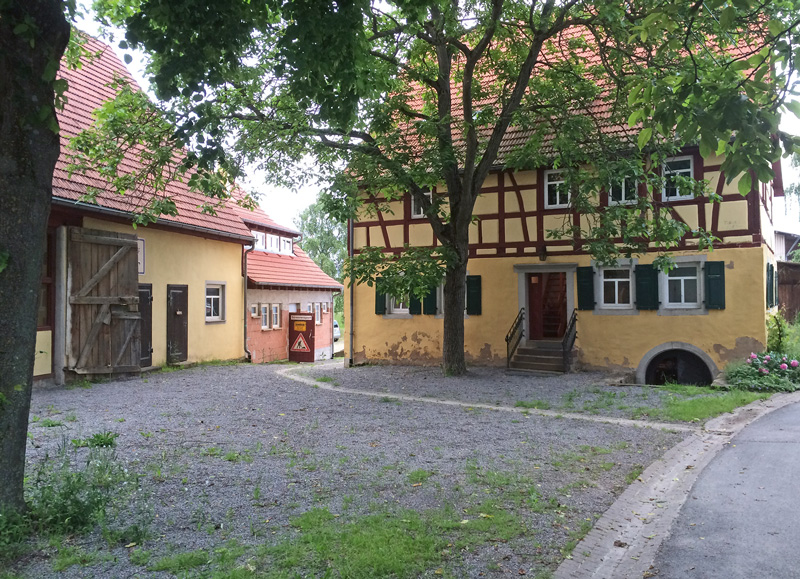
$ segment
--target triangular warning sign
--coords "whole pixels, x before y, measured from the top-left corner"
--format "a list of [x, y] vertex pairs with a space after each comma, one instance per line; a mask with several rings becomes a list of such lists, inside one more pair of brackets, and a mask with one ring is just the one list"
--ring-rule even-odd
[[310, 349], [303, 335], [304, 334], [298, 334], [297, 338], [291, 348], [291, 351], [302, 352], [310, 352]]

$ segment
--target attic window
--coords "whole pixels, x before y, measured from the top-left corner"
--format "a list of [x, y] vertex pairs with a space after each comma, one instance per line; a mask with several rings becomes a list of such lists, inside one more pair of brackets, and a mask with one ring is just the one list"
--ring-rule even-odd
[[293, 243], [291, 238], [281, 237], [281, 253], [289, 255], [293, 254]]
[[254, 248], [262, 250], [266, 249], [266, 234], [262, 232], [255, 231], [251, 231], [251, 233], [255, 239], [255, 243]]

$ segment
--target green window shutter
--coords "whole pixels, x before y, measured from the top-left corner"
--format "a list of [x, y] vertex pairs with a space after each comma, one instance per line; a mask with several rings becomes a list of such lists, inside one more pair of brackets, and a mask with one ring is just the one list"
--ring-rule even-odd
[[636, 283], [636, 305], [638, 310], [657, 310], [659, 306], [658, 287], [658, 280], [659, 270], [651, 265], [637, 265], [635, 269]]
[[467, 315], [481, 315], [481, 276], [477, 275], [468, 275], [466, 278], [466, 287]]
[[422, 313], [426, 315], [436, 315], [437, 311], [437, 288], [435, 287], [430, 289], [428, 293], [423, 300], [422, 309]]
[[774, 304], [773, 303], [773, 267], [771, 263], [767, 263], [766, 280], [766, 292], [767, 308], [771, 308]]
[[594, 288], [594, 271], [593, 267], [577, 267], [577, 288], [578, 310], [593, 310], [595, 305]]
[[379, 291], [376, 282], [375, 291], [375, 315], [382, 315], [386, 314], [386, 294]]
[[409, 300], [409, 314], [414, 315], [421, 315], [421, 300], [412, 294]]
[[705, 263], [705, 296], [707, 309], [725, 309], [725, 261], [710, 261]]

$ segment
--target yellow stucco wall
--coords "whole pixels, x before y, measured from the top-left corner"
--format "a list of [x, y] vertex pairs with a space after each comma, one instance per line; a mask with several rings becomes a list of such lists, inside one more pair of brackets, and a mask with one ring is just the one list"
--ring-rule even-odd
[[[762, 348], [766, 342], [764, 273], [767, 254], [761, 247], [731, 249], [719, 249], [707, 255], [707, 260], [726, 262], [726, 309], [709, 311], [703, 315], [661, 315], [656, 311], [638, 311], [632, 315], [598, 315], [591, 311], [578, 311], [578, 333], [579, 363], [588, 368], [633, 369], [652, 348], [671, 341], [687, 342], [705, 351], [720, 369], [730, 361]], [[406, 319], [389, 319], [375, 314], [375, 289], [356, 285], [354, 303], [354, 362], [395, 362], [421, 364], [437, 364], [441, 357], [443, 319], [422, 315]], [[481, 365], [505, 365], [505, 336], [518, 311], [518, 275], [513, 269], [515, 265], [540, 264], [537, 258], [520, 255], [506, 258], [472, 258], [469, 263], [469, 274], [482, 276], [482, 315], [465, 318], [465, 348], [469, 362]], [[564, 264], [586, 266], [591, 264], [590, 256], [552, 256], [542, 265], [553, 266]], [[639, 258], [639, 264], [651, 263], [655, 255]], [[349, 291], [345, 291], [345, 312], [349, 311]], [[350, 356], [346, 339], [346, 357]]]
[[[136, 234], [145, 241], [145, 274], [139, 276], [139, 283], [150, 283], [153, 287], [153, 365], [166, 364], [166, 344], [167, 284], [188, 285], [188, 363], [214, 359], [231, 359], [244, 357], [243, 338], [244, 325], [243, 282], [241, 267], [242, 245], [235, 243], [218, 241], [190, 235], [144, 227], [133, 229], [129, 226], [85, 217], [84, 227]], [[225, 282], [225, 323], [205, 323], [205, 288], [206, 282]]]
[[43, 330], [37, 332], [36, 343], [36, 350], [33, 376], [39, 376], [51, 374], [52, 364], [51, 360], [52, 348], [52, 330]]

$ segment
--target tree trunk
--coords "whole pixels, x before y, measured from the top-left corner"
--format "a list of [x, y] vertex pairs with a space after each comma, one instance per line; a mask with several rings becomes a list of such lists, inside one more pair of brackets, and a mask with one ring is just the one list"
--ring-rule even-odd
[[442, 361], [444, 374], [448, 376], [458, 376], [466, 373], [466, 367], [464, 343], [464, 322], [466, 298], [466, 281], [468, 257], [468, 228], [462, 234], [457, 236], [454, 248], [458, 256], [454, 263], [449, 264], [445, 275], [444, 298], [443, 345]]
[[[3, 199], [0, 214], [0, 511], [24, 510], [23, 483], [28, 422], [36, 339], [37, 308], [54, 167], [59, 155], [59, 135], [49, 127], [56, 127], [55, 118], [53, 79], [47, 77], [48, 65], [58, 64], [67, 45], [70, 30], [60, 0], [25, 0], [0, 10], [0, 195]], [[28, 18], [35, 26], [19, 26]]]

